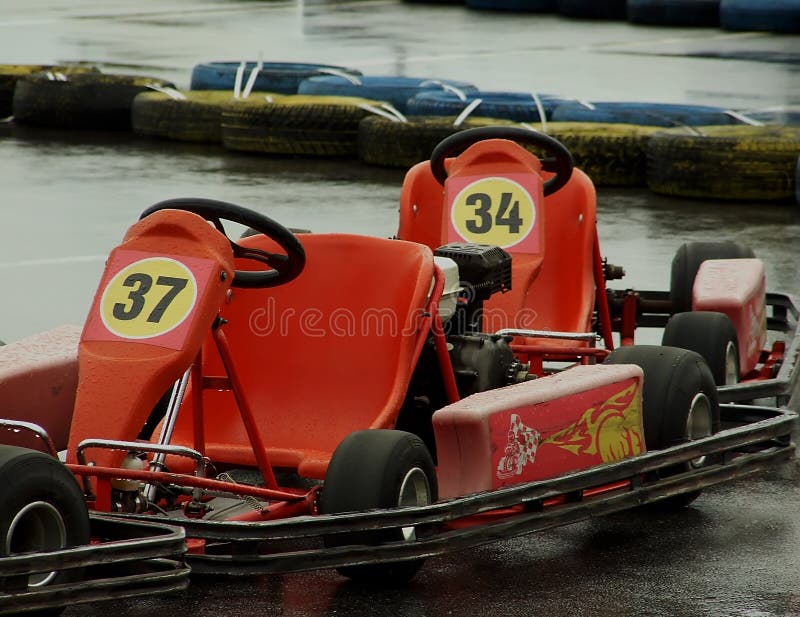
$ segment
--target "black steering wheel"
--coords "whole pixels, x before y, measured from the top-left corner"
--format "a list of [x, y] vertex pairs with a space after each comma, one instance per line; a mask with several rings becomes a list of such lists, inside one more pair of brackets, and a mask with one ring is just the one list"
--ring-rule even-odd
[[491, 139], [505, 139], [542, 148], [549, 156], [541, 160], [543, 170], [557, 174], [543, 184], [543, 192], [545, 196], [554, 193], [565, 185], [570, 178], [574, 167], [572, 156], [563, 144], [548, 135], [532, 130], [514, 127], [488, 126], [463, 130], [447, 137], [434, 148], [430, 158], [431, 171], [436, 180], [443, 185], [447, 177], [447, 173], [444, 162], [446, 158], [460, 154], [470, 146], [480, 141]]
[[[253, 260], [269, 267], [271, 270], [253, 271], [235, 270], [232, 286], [242, 288], [263, 288], [272, 287], [287, 283], [297, 277], [303, 269], [306, 261], [305, 252], [299, 241], [288, 229], [266, 216], [243, 207], [217, 200], [198, 198], [176, 198], [162, 201], [146, 209], [140, 216], [140, 220], [158, 211], [168, 209], [184, 210], [199, 215], [212, 223], [217, 230], [228, 238], [235, 257]], [[272, 253], [258, 249], [246, 248], [231, 240], [227, 235], [220, 219], [242, 224], [269, 238], [278, 244], [285, 254]]]

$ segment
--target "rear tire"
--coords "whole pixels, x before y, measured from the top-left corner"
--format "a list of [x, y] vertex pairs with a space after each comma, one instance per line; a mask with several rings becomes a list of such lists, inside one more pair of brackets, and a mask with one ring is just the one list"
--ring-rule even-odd
[[750, 248], [731, 241], [723, 242], [688, 242], [680, 246], [673, 259], [671, 267], [670, 296], [673, 313], [692, 311], [692, 291], [697, 272], [703, 261], [714, 259], [754, 258], [755, 254]]
[[[704, 359], [693, 351], [671, 347], [641, 345], [617, 348], [607, 357], [604, 364], [635, 364], [641, 367], [644, 373], [642, 396], [645, 442], [648, 450], [658, 450], [715, 434], [720, 428], [720, 413], [716, 387], [710, 371]], [[663, 499], [658, 504], [671, 508], [687, 506], [699, 496], [699, 490]], [[700, 457], [674, 469], [661, 471], [662, 477], [702, 467], [710, 463], [709, 457]]]
[[717, 386], [728, 385], [738, 383], [739, 377], [738, 342], [737, 333], [730, 319], [724, 313], [708, 311], [696, 311], [676, 314], [669, 319], [662, 338], [662, 345], [687, 349], [698, 353], [705, 359]]
[[[0, 447], [0, 555], [5, 556], [21, 553], [38, 552], [88, 544], [90, 539], [89, 518], [83, 495], [74, 477], [63, 464], [51, 456], [24, 448], [4, 445]], [[10, 592], [24, 592], [28, 589], [34, 590], [48, 585], [68, 582], [80, 577], [75, 569], [30, 575], [26, 580], [19, 577], [0, 579], [0, 588]], [[64, 609], [52, 609], [45, 611], [37, 611], [31, 615], [56, 615]]]
[[[422, 440], [415, 435], [401, 431], [373, 429], [352, 433], [342, 441], [334, 453], [327, 472], [320, 502], [320, 511], [325, 514], [366, 511], [371, 509], [430, 504], [438, 498], [438, 488], [434, 465], [430, 453]], [[405, 583], [413, 577], [424, 563], [424, 558], [382, 564], [343, 566], [336, 569], [339, 573], [356, 581], [395, 585]], [[416, 527], [332, 535], [325, 538], [325, 546], [332, 547], [360, 544], [365, 545], [376, 545], [383, 542], [412, 541], [416, 538]]]

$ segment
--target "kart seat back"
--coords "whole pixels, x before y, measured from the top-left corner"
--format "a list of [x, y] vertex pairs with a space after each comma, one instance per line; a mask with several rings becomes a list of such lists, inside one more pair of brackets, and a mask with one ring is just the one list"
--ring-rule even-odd
[[[419, 353], [417, 342], [428, 333], [419, 331], [418, 322], [425, 308], [434, 272], [433, 255], [427, 247], [410, 242], [341, 234], [308, 234], [301, 236], [308, 262], [300, 277], [285, 285], [266, 289], [236, 289], [230, 303], [223, 308], [224, 331], [232, 351], [234, 367], [246, 399], [254, 415], [273, 467], [293, 469], [304, 477], [323, 478], [334, 449], [351, 432], [365, 428], [393, 428]], [[205, 389], [204, 398], [206, 453], [215, 463], [256, 466], [256, 459], [231, 391]], [[193, 413], [182, 408], [172, 443], [193, 445]], [[208, 341], [204, 348], [204, 376], [224, 374], [215, 344]], [[275, 251], [269, 240], [259, 234], [240, 241], [242, 245]], [[191, 406], [191, 394], [187, 394], [184, 406]], [[236, 268], [250, 267], [244, 260]]]
[[[569, 182], [558, 191], [544, 198], [544, 254], [535, 276], [531, 272], [531, 255], [512, 253], [512, 290], [504, 294], [496, 294], [485, 304], [486, 328], [492, 331], [508, 327], [559, 331], [582, 332], [589, 331], [595, 296], [593, 268], [596, 216], [596, 195], [593, 183], [585, 173], [575, 167]], [[398, 238], [424, 244], [434, 250], [447, 242], [446, 216], [443, 189], [431, 173], [428, 161], [413, 166], [406, 175], [401, 196]], [[546, 180], [552, 175], [544, 171], [542, 177]]]

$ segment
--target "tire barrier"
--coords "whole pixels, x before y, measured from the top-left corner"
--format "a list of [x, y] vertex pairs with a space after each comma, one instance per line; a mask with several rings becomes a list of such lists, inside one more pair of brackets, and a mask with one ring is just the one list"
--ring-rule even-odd
[[464, 95], [463, 99], [456, 93], [449, 91], [431, 91], [423, 92], [408, 100], [407, 113], [412, 116], [457, 116], [474, 103], [473, 113], [484, 117], [501, 118], [522, 122], [541, 122], [539, 106], [541, 107], [546, 119], [550, 119], [554, 110], [565, 99], [551, 95], [537, 95], [536, 99], [532, 93], [479, 91], [475, 93]]
[[720, 0], [627, 0], [627, 20], [633, 23], [649, 25], [691, 27], [717, 27], [720, 23]]
[[800, 33], [800, 0], [720, 0], [720, 26], [724, 29], [730, 30], [763, 31], [781, 33]]
[[557, 122], [592, 122], [633, 124], [647, 126], [673, 127], [682, 125], [691, 126], [705, 126], [721, 124], [741, 124], [742, 120], [724, 108], [711, 106], [680, 104], [637, 102], [598, 102], [586, 103], [575, 101], [557, 106], [552, 115], [552, 121]]
[[407, 122], [394, 121], [380, 116], [368, 116], [361, 121], [358, 132], [358, 157], [361, 162], [384, 167], [408, 168], [421, 161], [429, 159], [432, 151], [446, 137], [462, 130], [473, 127], [505, 124], [514, 125], [511, 121], [477, 117], [470, 117], [458, 126], [454, 124], [456, 117], [434, 116], [430, 117], [414, 116]]
[[602, 1], [594, 0], [558, 0], [557, 7], [559, 13], [564, 16], [583, 19], [626, 19], [627, 13], [626, 8], [627, 4], [627, 0], [606, 0]]
[[647, 185], [653, 192], [673, 196], [733, 200], [787, 200], [794, 196], [797, 158], [800, 154], [800, 127], [752, 126], [709, 126], [694, 130], [672, 129], [653, 134], [649, 140], [647, 154]]
[[647, 157], [647, 147], [650, 136], [658, 132], [658, 127], [618, 124], [552, 122], [548, 124], [547, 133], [561, 142], [570, 152], [576, 165], [589, 175], [595, 185], [599, 187], [646, 187]]
[[93, 72], [99, 72], [93, 67], [76, 66], [40, 65], [0, 65], [0, 119], [8, 117], [12, 114], [12, 103], [14, 90], [18, 80], [32, 74], [43, 72], [50, 72], [54, 74], [69, 75], [78, 73]]
[[440, 91], [454, 88], [465, 95], [477, 92], [477, 88], [473, 85], [462, 81], [406, 77], [384, 76], [367, 76], [351, 78], [340, 76], [311, 77], [303, 81], [298, 88], [298, 94], [356, 97], [389, 102], [401, 113], [406, 113], [408, 100], [425, 91]]
[[232, 150], [250, 152], [312, 156], [357, 157], [358, 123], [372, 111], [380, 102], [353, 97], [314, 97], [297, 95], [284, 97], [278, 102], [270, 103], [262, 99], [251, 98], [239, 100], [224, 107], [222, 114], [222, 140], [225, 147]]
[[322, 64], [268, 62], [270, 63], [248, 62], [211, 62], [196, 65], [192, 70], [190, 86], [191, 90], [224, 90], [235, 91], [238, 82], [243, 91], [250, 84], [249, 90], [255, 91], [274, 92], [284, 94], [296, 94], [300, 83], [305, 79], [315, 76], [333, 74], [361, 75], [360, 71], [344, 67]]
[[[197, 91], [144, 92], [137, 95], [133, 101], [131, 119], [133, 132], [137, 134], [181, 141], [222, 143], [222, 111], [225, 106], [237, 102], [230, 91], [196, 90]], [[274, 100], [278, 100], [282, 95], [269, 95]]]
[[557, 10], [557, 0], [466, 0], [466, 7], [473, 9], [497, 11], [522, 12], [553, 12]]
[[[607, 125], [588, 123], [550, 123], [547, 127], [547, 134], [561, 141], [571, 153], [576, 165], [589, 174], [596, 186], [645, 186], [647, 141], [650, 135], [658, 131], [658, 127], [643, 127], [617, 124]], [[461, 130], [480, 126], [503, 125], [514, 126], [513, 122], [502, 119], [479, 117], [470, 117], [457, 127], [454, 123], [455, 117], [410, 117], [408, 122], [399, 122], [371, 115], [360, 122], [358, 140], [358, 156], [362, 162], [379, 166], [406, 168], [429, 158], [432, 151], [441, 140]]]
[[51, 78], [53, 74], [39, 73], [18, 80], [15, 90], [12, 105], [13, 114], [16, 122], [54, 127], [84, 129], [113, 130], [131, 130], [131, 106], [136, 94], [156, 88], [175, 88], [172, 83], [152, 77], [91, 73], [72, 74], [61, 79]]

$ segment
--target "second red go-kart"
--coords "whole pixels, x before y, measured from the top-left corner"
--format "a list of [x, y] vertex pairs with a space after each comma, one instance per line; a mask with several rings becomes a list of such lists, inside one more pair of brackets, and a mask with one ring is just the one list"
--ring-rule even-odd
[[[340, 234], [294, 234], [268, 217], [232, 204], [206, 199], [172, 199], [149, 208], [110, 254], [84, 329], [49, 332], [47, 347], [24, 341], [0, 349], [15, 351], [18, 370], [6, 369], [3, 397], [17, 384], [15, 408], [29, 423], [16, 425], [20, 434], [48, 435], [66, 454], [66, 468], [78, 477], [89, 508], [123, 520], [160, 521], [186, 529], [188, 561], [195, 571], [240, 574], [335, 567], [352, 579], [408, 580], [428, 556], [657, 501], [685, 505], [707, 486], [759, 471], [793, 456], [796, 414], [785, 407], [724, 404], [706, 359], [694, 351], [668, 346], [625, 346], [613, 352], [612, 323], [626, 329], [641, 316], [644, 295], [633, 301], [606, 294], [594, 227], [594, 190], [557, 141], [531, 138], [557, 153], [553, 164], [494, 134], [483, 134], [457, 158], [446, 161], [452, 143], [434, 154], [433, 166], [412, 170], [405, 186], [399, 240]], [[257, 233], [235, 242], [226, 237], [222, 219], [246, 225]], [[548, 324], [538, 329], [513, 321], [523, 318]], [[798, 313], [787, 303], [785, 331]], [[768, 359], [759, 356], [752, 382]], [[700, 298], [712, 286], [694, 283]], [[596, 329], [606, 344], [596, 348]]]

